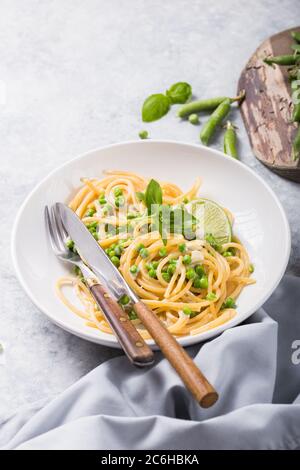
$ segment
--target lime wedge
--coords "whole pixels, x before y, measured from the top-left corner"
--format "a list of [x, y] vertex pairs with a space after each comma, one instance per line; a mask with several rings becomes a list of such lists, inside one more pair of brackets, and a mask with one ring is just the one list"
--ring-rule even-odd
[[192, 214], [197, 218], [197, 227], [196, 232], [197, 238], [204, 239], [208, 235], [212, 235], [218, 244], [222, 244], [230, 242], [232, 238], [232, 229], [231, 224], [227, 215], [223, 208], [213, 201], [206, 199], [198, 199], [186, 205], [186, 210]]

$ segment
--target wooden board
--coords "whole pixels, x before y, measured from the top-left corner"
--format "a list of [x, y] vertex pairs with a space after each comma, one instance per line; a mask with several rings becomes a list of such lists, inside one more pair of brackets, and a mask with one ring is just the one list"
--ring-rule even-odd
[[290, 35], [291, 31], [299, 31], [300, 27], [295, 27], [270, 37], [260, 45], [248, 62], [241, 75], [238, 86], [238, 90], [245, 89], [246, 93], [246, 98], [240, 107], [243, 119], [255, 156], [265, 165], [280, 175], [289, 179], [300, 182], [300, 160], [293, 161], [291, 154], [293, 139], [297, 131], [297, 125], [290, 122], [292, 106], [291, 89], [286, 68], [277, 66], [271, 67], [264, 63], [263, 59], [267, 56], [274, 55], [291, 54], [291, 46], [294, 42]]

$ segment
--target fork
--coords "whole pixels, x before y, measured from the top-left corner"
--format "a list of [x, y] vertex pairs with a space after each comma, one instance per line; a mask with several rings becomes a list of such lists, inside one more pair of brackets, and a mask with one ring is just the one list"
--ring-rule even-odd
[[130, 321], [121, 307], [118, 303], [103, 287], [99, 282], [92, 270], [83, 262], [79, 255], [69, 250], [66, 245], [69, 236], [62, 222], [59, 212], [54, 205], [50, 209], [46, 206], [44, 210], [46, 230], [52, 250], [57, 258], [66, 263], [77, 267], [81, 270], [87, 286], [98, 306], [103, 312], [125, 353], [129, 359], [134, 365], [144, 367], [153, 364], [154, 358], [153, 352]]

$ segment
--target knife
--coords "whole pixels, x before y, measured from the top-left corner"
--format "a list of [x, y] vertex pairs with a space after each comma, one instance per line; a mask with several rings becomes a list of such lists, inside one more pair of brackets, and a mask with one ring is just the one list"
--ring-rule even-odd
[[135, 365], [142, 367], [151, 365], [154, 361], [154, 355], [151, 349], [145, 342], [118, 302], [124, 294], [133, 295], [130, 289], [125, 287], [122, 283], [123, 278], [117, 269], [109, 260], [101, 246], [99, 245], [79, 218], [73, 211], [63, 204], [57, 202], [56, 206], [66, 231], [74, 242], [79, 255], [82, 260], [92, 271], [93, 275], [86, 278], [86, 282], [89, 289], [95, 300], [103, 312], [125, 353], [131, 362]]
[[83, 259], [97, 276], [107, 287], [117, 299], [126, 294], [130, 296], [132, 300], [134, 309], [139, 318], [165, 356], [181, 378], [187, 388], [202, 407], [207, 408], [213, 405], [218, 400], [218, 394], [183, 348], [169, 332], [164, 325], [148, 306], [142, 302], [128, 285], [117, 268], [116, 268], [79, 218], [71, 209], [60, 203], [58, 205], [63, 223], [74, 242]]

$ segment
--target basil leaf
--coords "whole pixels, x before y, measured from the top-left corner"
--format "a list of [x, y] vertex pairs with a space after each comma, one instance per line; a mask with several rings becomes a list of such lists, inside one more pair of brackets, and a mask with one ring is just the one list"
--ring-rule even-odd
[[169, 98], [171, 100], [172, 104], [182, 104], [186, 103], [191, 96], [192, 94], [192, 89], [190, 85], [188, 83], [184, 82], [180, 82], [173, 84], [166, 92], [166, 94]]
[[162, 203], [162, 191], [161, 187], [159, 183], [153, 179], [152, 178], [148, 185], [145, 192], [145, 203], [148, 210], [148, 213], [151, 214], [155, 208], [151, 206], [159, 205], [159, 207]]
[[142, 120], [145, 122], [151, 122], [159, 119], [163, 117], [169, 111], [170, 105], [170, 101], [168, 97], [162, 94], [152, 94], [144, 101], [142, 109]]

